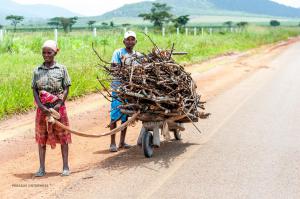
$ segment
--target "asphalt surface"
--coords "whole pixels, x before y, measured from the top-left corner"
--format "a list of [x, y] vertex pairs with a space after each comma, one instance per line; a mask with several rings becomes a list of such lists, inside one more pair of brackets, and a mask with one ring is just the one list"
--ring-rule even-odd
[[254, 198], [300, 198], [300, 77], [300, 42], [292, 45], [269, 64], [239, 84], [208, 102], [207, 111], [212, 113], [210, 120], [203, 120], [196, 124], [201, 130], [202, 134], [198, 133], [192, 125], [187, 125], [187, 130], [182, 133], [183, 141], [163, 142], [161, 148], [155, 150], [153, 158], [149, 159], [144, 157], [140, 148], [136, 147], [105, 160], [88, 172], [85, 177], [71, 184], [62, 192], [57, 194], [57, 198], [214, 198]]

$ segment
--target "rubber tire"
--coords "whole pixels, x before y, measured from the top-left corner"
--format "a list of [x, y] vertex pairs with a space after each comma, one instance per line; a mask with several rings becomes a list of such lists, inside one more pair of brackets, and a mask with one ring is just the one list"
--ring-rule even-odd
[[174, 136], [176, 140], [181, 140], [182, 139], [181, 136], [180, 130], [176, 129], [177, 130], [173, 130]]
[[142, 148], [144, 152], [145, 157], [150, 158], [152, 157], [153, 153], [153, 137], [152, 133], [151, 133], [148, 131], [146, 131], [143, 136], [142, 141]]

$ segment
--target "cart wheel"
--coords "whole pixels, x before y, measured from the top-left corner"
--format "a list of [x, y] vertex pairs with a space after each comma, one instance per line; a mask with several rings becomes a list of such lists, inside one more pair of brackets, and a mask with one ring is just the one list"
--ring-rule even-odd
[[174, 136], [176, 140], [181, 140], [182, 139], [181, 136], [180, 130], [176, 129], [177, 130], [173, 130]]
[[153, 153], [153, 136], [151, 132], [147, 131], [143, 134], [142, 143], [142, 148], [144, 152], [145, 157], [149, 158], [152, 157]]

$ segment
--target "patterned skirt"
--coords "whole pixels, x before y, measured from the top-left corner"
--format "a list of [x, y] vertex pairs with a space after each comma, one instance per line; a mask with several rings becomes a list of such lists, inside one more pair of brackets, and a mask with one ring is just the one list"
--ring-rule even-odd
[[[35, 138], [37, 143], [41, 145], [46, 145], [46, 144], [50, 145], [53, 150], [55, 148], [57, 143], [60, 144], [68, 144], [72, 142], [70, 132], [67, 131], [61, 128], [54, 124], [48, 123], [46, 120], [46, 116], [42, 111], [40, 108], [37, 108], [36, 114], [35, 129]], [[62, 117], [58, 121], [67, 126], [69, 126], [69, 122], [65, 105], [62, 105], [59, 110], [60, 116]]]

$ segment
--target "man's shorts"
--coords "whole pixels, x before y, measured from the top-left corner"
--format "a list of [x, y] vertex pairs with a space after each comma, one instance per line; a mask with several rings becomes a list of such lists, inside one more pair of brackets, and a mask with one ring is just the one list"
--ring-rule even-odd
[[[117, 120], [120, 119], [123, 123], [127, 121], [128, 116], [125, 114], [121, 113], [120, 109], [116, 107], [123, 104], [121, 102], [114, 98], [113, 98], [111, 104], [111, 110], [110, 114], [111, 120], [112, 122]], [[116, 92], [112, 92], [112, 96], [115, 97], [116, 95], [117, 97]]]

